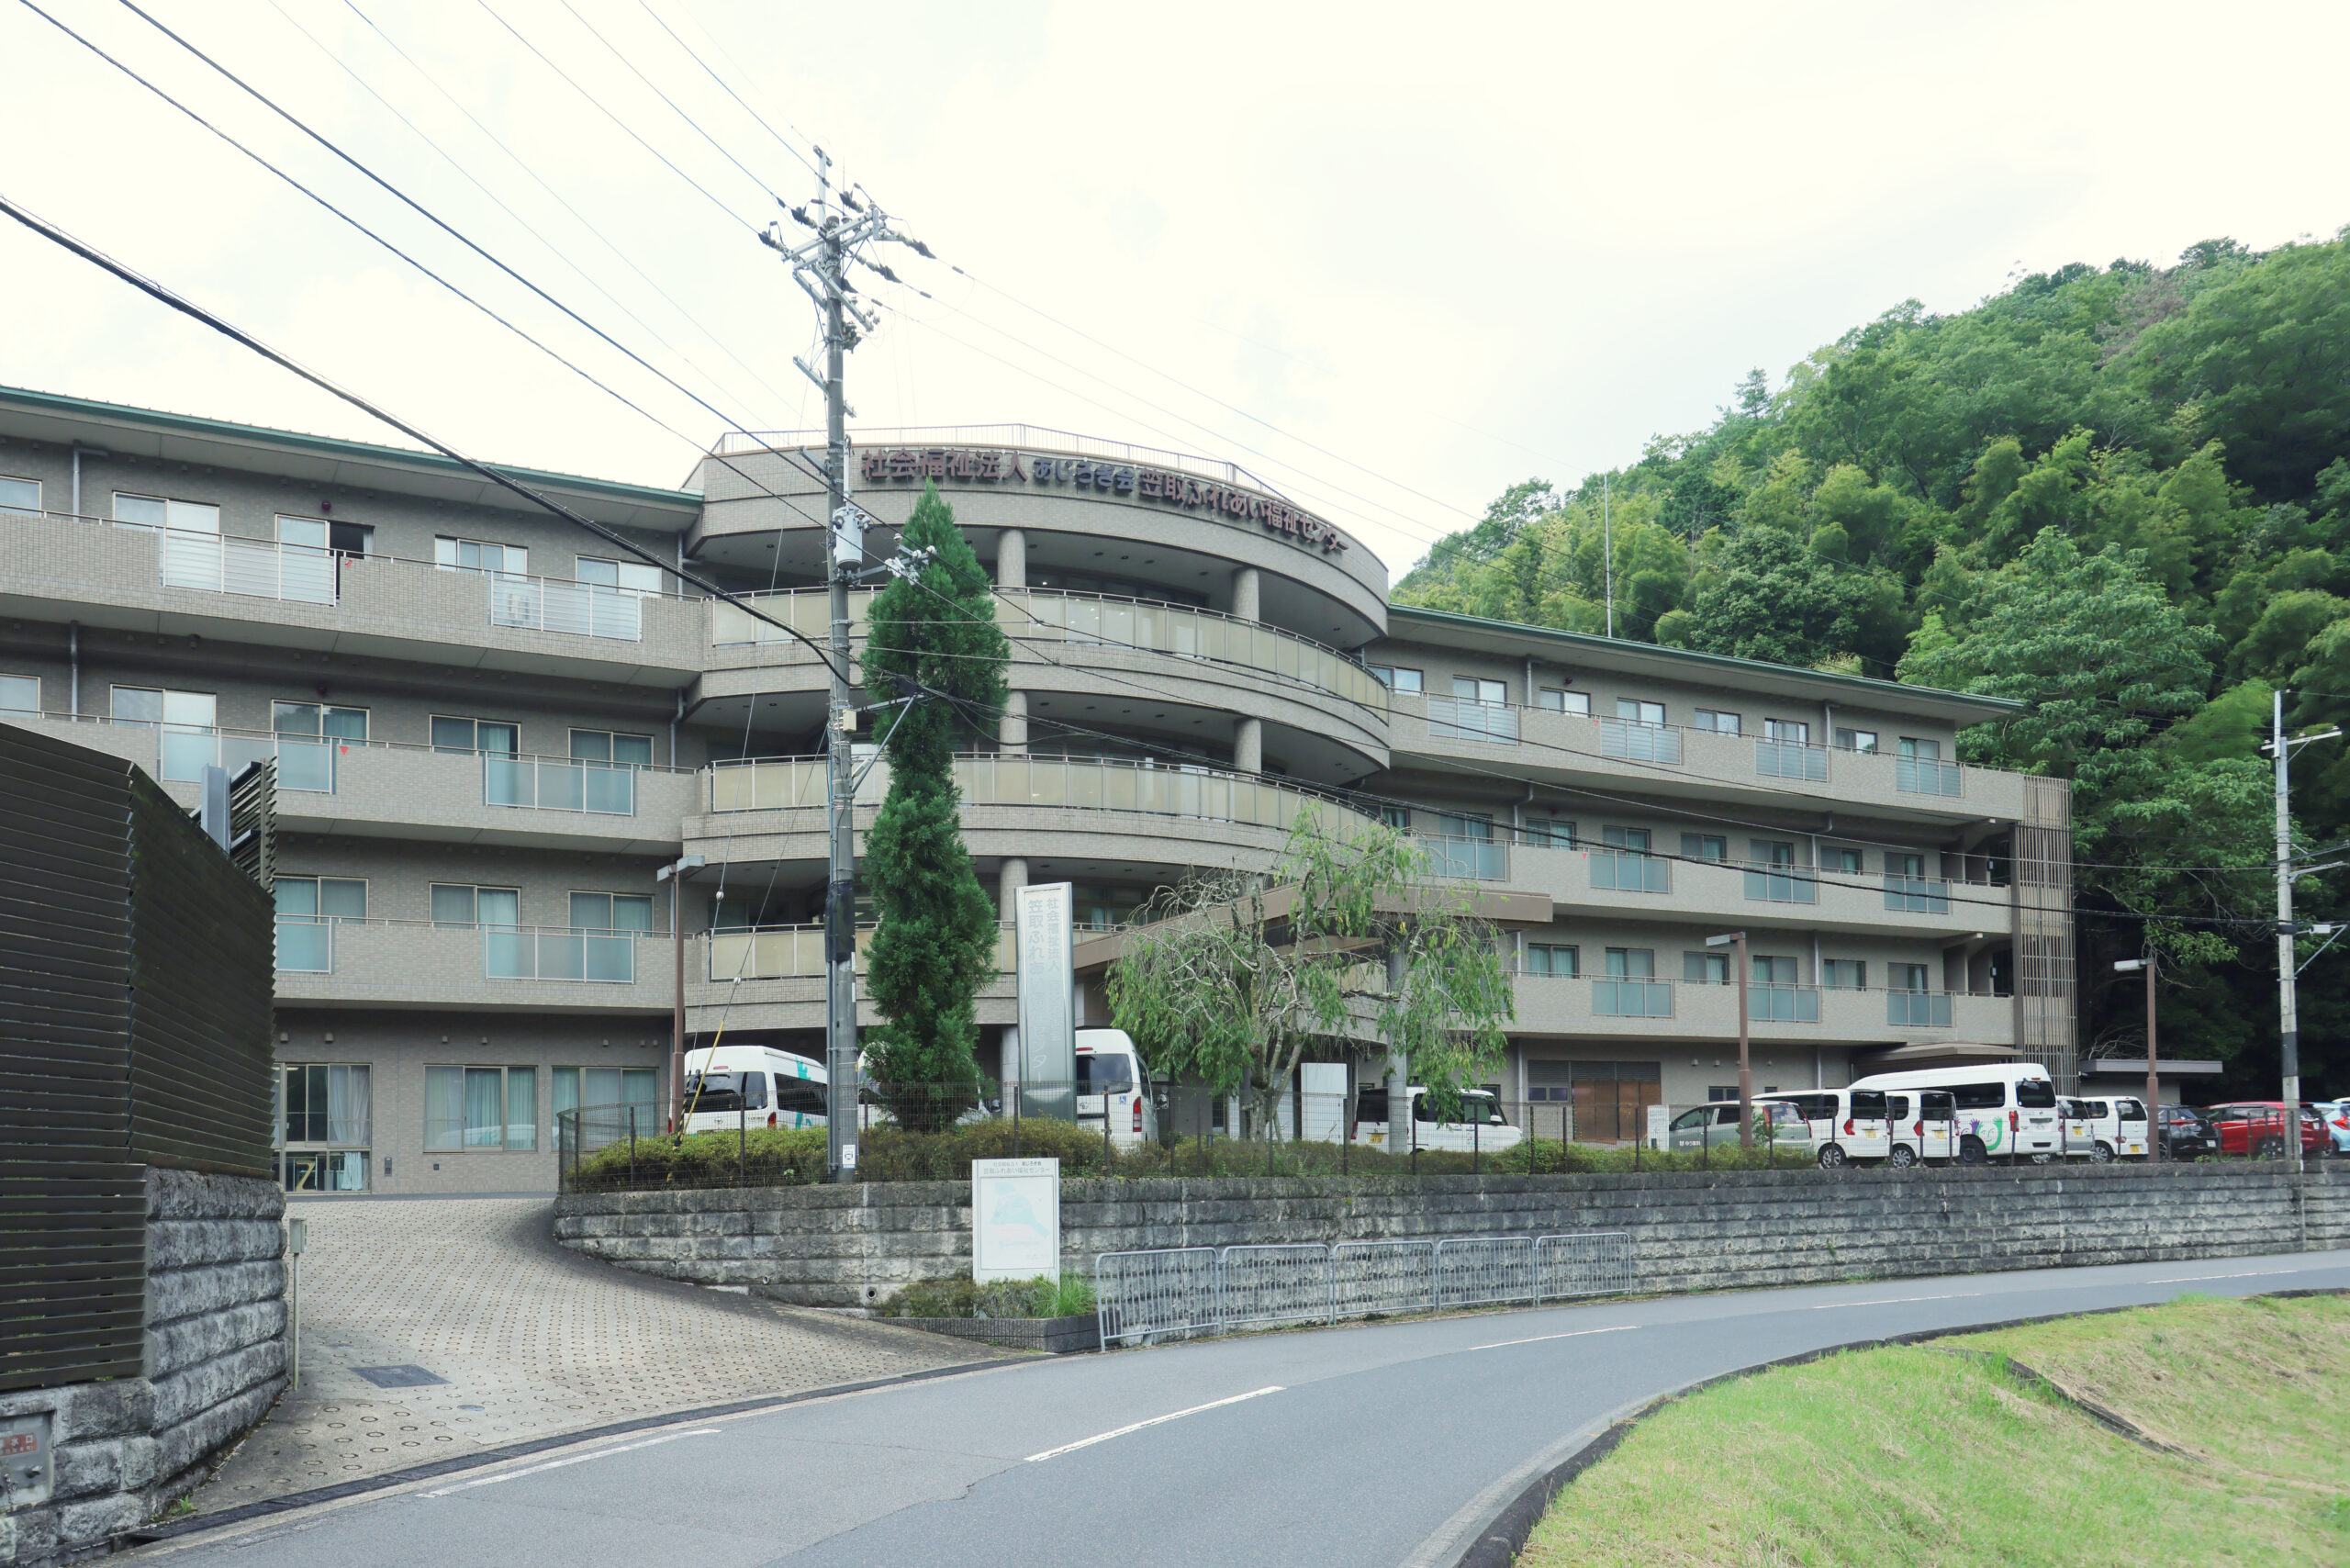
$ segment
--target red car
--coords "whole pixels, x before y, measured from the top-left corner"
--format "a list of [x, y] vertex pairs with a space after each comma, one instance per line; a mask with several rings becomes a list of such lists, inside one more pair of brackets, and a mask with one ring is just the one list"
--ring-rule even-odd
[[[2284, 1153], [2286, 1102], [2244, 1102], [2209, 1107], [2203, 1114], [2216, 1125], [2221, 1156], [2277, 1158]], [[2331, 1144], [2313, 1108], [2303, 1106], [2300, 1119], [2303, 1157], [2318, 1157], [2330, 1150]]]

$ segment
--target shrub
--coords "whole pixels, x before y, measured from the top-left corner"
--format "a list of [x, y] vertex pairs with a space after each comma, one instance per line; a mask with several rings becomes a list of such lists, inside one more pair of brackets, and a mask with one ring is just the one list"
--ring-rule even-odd
[[978, 1285], [968, 1275], [919, 1282], [895, 1292], [876, 1309], [879, 1316], [900, 1317], [960, 1317], [992, 1319], [1058, 1317], [1095, 1311], [1096, 1298], [1091, 1282], [1075, 1274], [1055, 1280], [1043, 1276], [1023, 1281], [998, 1281]]

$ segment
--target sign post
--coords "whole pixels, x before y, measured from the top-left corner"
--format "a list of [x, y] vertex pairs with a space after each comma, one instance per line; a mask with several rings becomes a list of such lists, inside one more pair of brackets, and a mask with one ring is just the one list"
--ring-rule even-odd
[[1020, 1111], [1022, 1114], [1075, 1121], [1075, 988], [1073, 960], [1073, 884], [1063, 883], [1025, 886], [1018, 890], [1015, 906]]
[[975, 1282], [1060, 1277], [1059, 1162], [1057, 1158], [972, 1160], [972, 1277]]

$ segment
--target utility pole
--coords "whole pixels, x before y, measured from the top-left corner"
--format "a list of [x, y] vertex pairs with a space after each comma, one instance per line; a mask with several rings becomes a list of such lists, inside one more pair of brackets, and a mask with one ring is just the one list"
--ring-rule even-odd
[[1606, 634], [1611, 640], [1614, 634], [1613, 559], [1612, 543], [1612, 512], [1609, 475], [1603, 475], [1603, 532], [1605, 595], [1606, 601]]
[[1748, 986], [1749, 971], [1748, 935], [1741, 931], [1706, 938], [1707, 947], [1732, 946], [1737, 971], [1739, 1090], [1740, 1148], [1751, 1149], [1752, 1142], [1751, 1107], [1752, 1102]]
[[2148, 1162], [2154, 1163], [2162, 1158], [2161, 1142], [2162, 1124], [2157, 1066], [2156, 999], [2157, 961], [2154, 950], [2150, 945], [2147, 957], [2139, 959], [2116, 961], [2113, 966], [2117, 973], [2143, 969], [2144, 980], [2146, 1024], [2145, 1106], [2148, 1118]]
[[[857, 709], [852, 685], [849, 588], [864, 568], [866, 516], [855, 504], [844, 380], [845, 353], [877, 325], [854, 301], [846, 272], [864, 246], [878, 240], [902, 242], [926, 257], [929, 248], [891, 230], [887, 215], [867, 197], [862, 203], [847, 187], [834, 191], [829, 155], [816, 147], [818, 193], [812, 209], [787, 208], [793, 219], [816, 234], [795, 249], [786, 244], [780, 222], [760, 234], [761, 241], [785, 255], [797, 282], [820, 310], [826, 350], [822, 375], [795, 357], [796, 366], [824, 392], [827, 419], [827, 484], [830, 695], [826, 727], [828, 868], [825, 915], [828, 1173], [834, 1182], [853, 1182], [857, 1165], [860, 1076], [856, 985], [855, 740]], [[888, 269], [867, 263], [886, 277]]]
[[2273, 693], [2272, 736], [2266, 749], [2273, 753], [2275, 786], [2275, 838], [2281, 1067], [2285, 1156], [2299, 1170], [2302, 1162], [2300, 1108], [2300, 1084], [2298, 1041], [2296, 931], [2293, 919], [2292, 883], [2295, 874], [2325, 868], [2296, 868], [2292, 857], [2289, 811], [2289, 753], [2294, 746], [2339, 736], [2339, 729], [2287, 741], [2282, 725], [2282, 688]]
[[684, 1131], [683, 1066], [686, 1035], [681, 884], [686, 872], [702, 868], [707, 862], [703, 856], [691, 854], [658, 869], [655, 881], [668, 881], [672, 894], [673, 977], [673, 1038], [669, 1080], [670, 1131], [681, 1135]]

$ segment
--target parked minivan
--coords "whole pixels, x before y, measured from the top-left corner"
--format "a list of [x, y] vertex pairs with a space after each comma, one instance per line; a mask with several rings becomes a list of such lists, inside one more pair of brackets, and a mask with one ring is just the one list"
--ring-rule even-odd
[[2127, 1095], [2103, 1099], [2075, 1098], [2060, 1100], [2061, 1151], [2067, 1159], [2084, 1159], [2095, 1163], [2107, 1163], [2117, 1158], [2143, 1158], [2147, 1152], [2148, 1123], [2142, 1099]]
[[[1873, 1162], [1894, 1158], [1896, 1148], [1886, 1095], [1879, 1090], [1844, 1089], [1786, 1092], [1758, 1099], [1757, 1104], [1789, 1105], [1800, 1118], [1804, 1136], [1818, 1165], [1831, 1169], [1857, 1160]], [[1901, 1164], [1913, 1163], [1914, 1153], [1902, 1157]], [[1785, 1132], [1795, 1133], [1794, 1125], [1785, 1125]]]
[[1874, 1074], [1854, 1081], [1852, 1091], [1904, 1092], [1943, 1091], [1952, 1094], [1959, 1140], [1958, 1159], [1963, 1163], [1983, 1163], [1997, 1156], [2027, 1158], [2042, 1163], [2059, 1158], [2062, 1141], [2054, 1087], [2044, 1068], [2033, 1063], [2001, 1063]]
[[[1754, 1118], [1753, 1145], [1796, 1161], [1813, 1158], [1815, 1142], [1811, 1122], [1797, 1102], [1802, 1096], [1757, 1095], [1753, 1099]], [[1736, 1101], [1711, 1102], [1675, 1115], [1668, 1126], [1669, 1148], [1677, 1152], [1740, 1147], [1739, 1106]]]
[[826, 1074], [822, 1062], [760, 1045], [708, 1047], [688, 1053], [685, 1058], [684, 1104], [687, 1133], [694, 1133], [747, 1127], [820, 1127], [827, 1125]]
[[1385, 1087], [1366, 1087], [1358, 1091], [1353, 1142], [1407, 1155], [1412, 1149], [1491, 1153], [1514, 1147], [1523, 1140], [1523, 1130], [1506, 1122], [1494, 1094], [1485, 1090], [1463, 1090], [1460, 1093], [1461, 1107], [1459, 1120], [1439, 1122], [1422, 1085], [1409, 1087], [1415, 1124], [1390, 1140], [1390, 1092]]
[[1117, 1147], [1136, 1147], [1158, 1140], [1157, 1107], [1147, 1071], [1129, 1035], [1115, 1028], [1080, 1028], [1075, 1033], [1076, 1107], [1079, 1125], [1092, 1124], [1097, 1131], [1106, 1116], [1112, 1143]]

